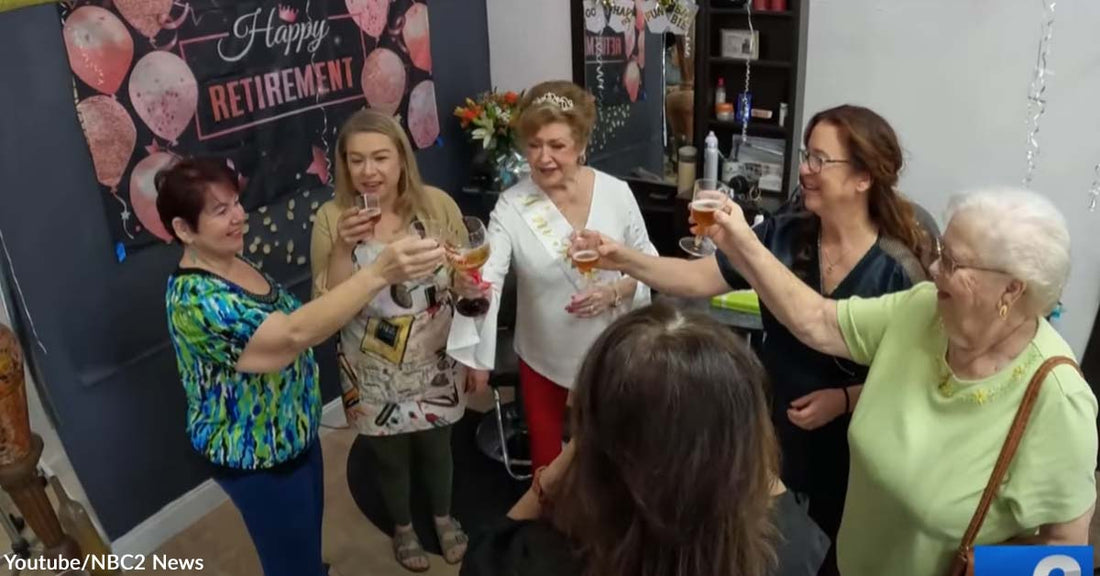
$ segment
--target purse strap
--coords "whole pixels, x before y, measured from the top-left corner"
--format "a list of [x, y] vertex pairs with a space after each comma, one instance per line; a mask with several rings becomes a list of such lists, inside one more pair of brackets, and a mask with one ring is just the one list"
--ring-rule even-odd
[[1065, 364], [1071, 365], [1080, 373], [1080, 369], [1073, 359], [1065, 356], [1050, 357], [1041, 365], [1032, 378], [1022, 400], [978, 506], [965, 533], [958, 551], [961, 558], [965, 558], [971, 549], [987, 514], [998, 489], [1005, 476], [1022, 438], [1030, 416], [1043, 382], [1055, 367]]

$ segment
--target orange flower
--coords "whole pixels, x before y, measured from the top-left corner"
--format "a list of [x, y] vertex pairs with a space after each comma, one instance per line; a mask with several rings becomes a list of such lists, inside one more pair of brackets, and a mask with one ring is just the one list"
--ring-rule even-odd
[[503, 95], [503, 99], [505, 103], [511, 105], [515, 104], [518, 100], [518, 95], [512, 91], [508, 91]]

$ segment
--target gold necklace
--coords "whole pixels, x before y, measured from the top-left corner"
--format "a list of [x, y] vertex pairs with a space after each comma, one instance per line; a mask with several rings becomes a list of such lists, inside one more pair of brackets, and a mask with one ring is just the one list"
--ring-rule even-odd
[[820, 231], [819, 233], [817, 243], [817, 247], [819, 251], [820, 259], [825, 261], [826, 266], [823, 272], [823, 276], [828, 276], [836, 266], [842, 262], [847, 253], [848, 249], [846, 248], [842, 251], [839, 257], [835, 261], [830, 259], [829, 258], [822, 245]]

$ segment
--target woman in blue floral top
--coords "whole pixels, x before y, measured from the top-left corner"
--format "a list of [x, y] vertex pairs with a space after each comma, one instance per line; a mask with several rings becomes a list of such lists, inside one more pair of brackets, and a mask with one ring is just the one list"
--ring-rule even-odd
[[157, 176], [157, 207], [164, 225], [185, 248], [179, 267], [168, 281], [166, 300], [169, 329], [176, 352], [179, 371], [188, 401], [187, 431], [194, 448], [213, 464], [215, 478], [240, 511], [258, 552], [266, 576], [323, 576], [321, 556], [321, 525], [323, 510], [322, 458], [318, 435], [321, 407], [317, 365], [311, 348], [334, 334], [388, 285], [428, 276], [443, 262], [443, 250], [434, 241], [411, 238], [390, 244], [375, 262], [305, 307], [286, 290], [241, 257], [246, 216], [240, 203], [236, 175], [219, 160], [184, 160]]

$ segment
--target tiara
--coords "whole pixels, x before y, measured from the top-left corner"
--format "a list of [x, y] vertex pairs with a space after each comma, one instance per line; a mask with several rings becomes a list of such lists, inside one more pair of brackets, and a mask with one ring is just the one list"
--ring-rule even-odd
[[558, 107], [563, 111], [567, 111], [572, 109], [574, 105], [573, 101], [570, 99], [556, 94], [552, 92], [548, 92], [533, 101], [533, 104], [538, 105], [550, 104]]

